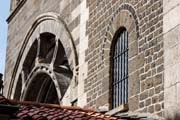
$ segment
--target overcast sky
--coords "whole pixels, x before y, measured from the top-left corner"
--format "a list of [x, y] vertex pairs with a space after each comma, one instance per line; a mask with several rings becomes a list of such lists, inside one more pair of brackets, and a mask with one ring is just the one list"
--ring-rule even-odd
[[6, 48], [7, 32], [7, 25], [6, 20], [9, 14], [9, 8], [10, 4], [9, 1], [11, 0], [0, 0], [0, 73], [3, 73], [4, 75], [5, 67], [5, 60]]

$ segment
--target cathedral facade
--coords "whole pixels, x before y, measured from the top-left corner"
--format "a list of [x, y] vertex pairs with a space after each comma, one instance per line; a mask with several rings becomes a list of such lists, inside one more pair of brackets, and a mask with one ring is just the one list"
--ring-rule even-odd
[[57, 104], [69, 106], [78, 106], [88, 108], [93, 108], [99, 111], [104, 111], [110, 114], [129, 112], [148, 113], [155, 114], [159, 116], [172, 118], [178, 115], [179, 108], [177, 107], [180, 103], [179, 97], [180, 87], [180, 66], [180, 54], [179, 50], [180, 46], [180, 39], [178, 34], [180, 33], [180, 22], [178, 12], [180, 8], [178, 0], [168, 1], [170, 0], [11, 0], [10, 14], [7, 20], [9, 25], [8, 30], [7, 48], [5, 80], [4, 85], [4, 94], [6, 97], [20, 101], [36, 101], [36, 102]]

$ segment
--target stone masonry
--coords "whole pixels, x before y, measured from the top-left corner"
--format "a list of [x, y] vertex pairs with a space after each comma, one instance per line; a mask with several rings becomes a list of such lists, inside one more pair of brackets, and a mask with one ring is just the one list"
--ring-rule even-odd
[[110, 57], [111, 45], [113, 41], [113, 36], [120, 26], [124, 26], [128, 29], [130, 42], [129, 43], [129, 107], [130, 111], [135, 111], [155, 113], [163, 117], [164, 101], [164, 81], [163, 77], [164, 73], [163, 42], [162, 31], [163, 19], [162, 15], [163, 11], [163, 1], [161, 0], [153, 1], [155, 0], [139, 0], [141, 1], [133, 0], [111, 0], [113, 1], [106, 0], [102, 1], [94, 0], [95, 1], [89, 0], [88, 2], [89, 12], [89, 16], [87, 32], [89, 36], [89, 46], [86, 52], [86, 61], [88, 61], [88, 77], [85, 81], [85, 92], [87, 92], [87, 106], [93, 106], [98, 109], [99, 106], [109, 105], [111, 97], [110, 90], [111, 78], [110, 72], [111, 64]]
[[[179, 55], [179, 39], [178, 35], [179, 31], [179, 18], [173, 16], [178, 16], [179, 4], [178, 0], [171, 1], [169, 0], [57, 0], [11, 0], [11, 13], [7, 20], [9, 25], [7, 43], [6, 67], [4, 87], [4, 93], [6, 97], [13, 99], [17, 99], [21, 101], [26, 100], [24, 96], [28, 93], [33, 77], [42, 72], [48, 75], [52, 80], [58, 96], [59, 104], [64, 105], [77, 105], [81, 107], [94, 108], [98, 110], [112, 111], [112, 56], [112, 48], [115, 43], [114, 36], [120, 27], [125, 27], [128, 32], [128, 46], [129, 50], [128, 59], [128, 111], [118, 110], [125, 112], [149, 113], [164, 117], [171, 116], [177, 116], [175, 106], [179, 105], [178, 95], [179, 87]], [[36, 63], [38, 61], [42, 61], [37, 57], [35, 57], [35, 64], [28, 74], [24, 70], [24, 65], [28, 56], [31, 56], [32, 47], [40, 38], [42, 33], [52, 33], [55, 37], [54, 39], [61, 42], [69, 64], [69, 70], [73, 72], [71, 76], [61, 74], [57, 76], [54, 65]], [[64, 87], [66, 81], [61, 78], [67, 78], [70, 82], [67, 88]], [[67, 91], [61, 97], [62, 89]], [[35, 52], [39, 48], [37, 43], [37, 47], [33, 47]], [[58, 62], [53, 56], [52, 61]]]
[[179, 46], [180, 48], [179, 42], [180, 38], [179, 37], [180, 26], [178, 25], [180, 24], [179, 19], [180, 1], [177, 0], [173, 1], [168, 0], [164, 0], [163, 7], [164, 8], [163, 15], [163, 20], [164, 22], [163, 27], [164, 47], [164, 92], [165, 94], [164, 99], [165, 104], [164, 105], [165, 112], [165, 116], [171, 120], [178, 119], [179, 119], [179, 107], [180, 103], [179, 99], [180, 91], [179, 93], [180, 87], [179, 80], [180, 82], [179, 75], [179, 69], [180, 71], [179, 64]]

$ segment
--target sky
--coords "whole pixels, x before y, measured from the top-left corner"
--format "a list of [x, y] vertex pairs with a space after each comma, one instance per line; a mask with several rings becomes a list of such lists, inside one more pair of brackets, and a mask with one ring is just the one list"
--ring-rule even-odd
[[9, 10], [10, 2], [9, 4], [10, 0], [0, 0], [0, 73], [3, 73], [4, 75], [5, 68], [6, 48], [7, 32], [7, 24], [6, 19], [8, 18], [9, 14]]

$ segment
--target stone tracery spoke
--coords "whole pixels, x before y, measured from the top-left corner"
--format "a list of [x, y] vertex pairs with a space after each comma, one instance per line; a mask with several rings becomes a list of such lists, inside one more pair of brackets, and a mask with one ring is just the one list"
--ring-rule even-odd
[[35, 41], [31, 46], [28, 52], [22, 67], [22, 71], [21, 69], [22, 73], [23, 71], [24, 79], [27, 79], [28, 76], [32, 70], [36, 65], [37, 52], [38, 44], [38, 40], [36, 39]]
[[[33, 69], [40, 65], [43, 64], [49, 67], [47, 68], [52, 70], [58, 74], [66, 73], [68, 74], [72, 74], [72, 72], [70, 69], [67, 57], [65, 51], [64, 47], [59, 39], [56, 38], [56, 36], [50, 33], [42, 33], [44, 34], [40, 34], [40, 36], [34, 42], [29, 50], [29, 52], [25, 61], [25, 65], [23, 67], [22, 73], [24, 81], [26, 81], [33, 73]], [[31, 56], [33, 55], [34, 57]]]
[[53, 87], [54, 83], [53, 84], [52, 80], [49, 86], [49, 90], [48, 88], [47, 93], [44, 100], [45, 103], [48, 103], [48, 99], [51, 94], [51, 91]]
[[57, 55], [59, 46], [58, 39], [56, 39], [55, 49], [54, 50], [53, 57], [51, 63], [53, 66], [55, 63], [55, 62]]
[[36, 101], [39, 102], [43, 102], [43, 98], [44, 94], [42, 94], [45, 89], [46, 86], [49, 85], [49, 81], [47, 79], [49, 78], [44, 78], [44, 80], [41, 86], [39, 93], [38, 93]]
[[38, 38], [37, 53], [36, 56], [36, 66], [39, 62], [39, 59], [38, 61], [40, 54], [40, 38]]
[[26, 69], [24, 69], [21, 71], [22, 83], [26, 83], [25, 82], [27, 79], [28, 73], [27, 75]]
[[[70, 71], [68, 62], [63, 45], [61, 44], [60, 40], [54, 37], [49, 38], [51, 39], [46, 39], [40, 36], [40, 37], [36, 39], [36, 46], [37, 46], [35, 51], [37, 52], [32, 54], [35, 54], [35, 56], [34, 60], [30, 60], [36, 62], [31, 64], [35, 64], [34, 66], [32, 65], [25, 66], [22, 71], [24, 81], [29, 78], [29, 74], [30, 76], [33, 69], [33, 68], [39, 66], [41, 64], [43, 64], [49, 66], [49, 69], [53, 69], [57, 74], [60, 73], [70, 73], [71, 75], [71, 71]], [[32, 66], [32, 69], [29, 70], [28, 66]], [[51, 45], [46, 45], [46, 44], [50, 44]], [[49, 61], [47, 60], [48, 58], [49, 60]], [[28, 74], [27, 72], [28, 70]], [[47, 48], [49, 49], [46, 49]], [[45, 51], [47, 52], [44, 52]]]
[[22, 79], [22, 88], [23, 92], [17, 94], [21, 94], [21, 100], [27, 100], [40, 102], [45, 103], [43, 102], [54, 103], [60, 103], [60, 100], [64, 95], [68, 87], [73, 76], [73, 73], [70, 68], [64, 47], [60, 40], [56, 38], [56, 36], [50, 33], [42, 33], [39, 38], [36, 39], [34, 43], [33, 42], [27, 54], [21, 71]]
[[[23, 88], [24, 90], [25, 84], [26, 82], [28, 77], [28, 73], [27, 73], [26, 69], [23, 69], [21, 72], [22, 85], [21, 94], [23, 93]], [[20, 99], [21, 99], [21, 98], [20, 97]]]

